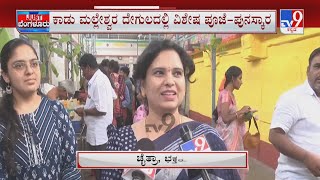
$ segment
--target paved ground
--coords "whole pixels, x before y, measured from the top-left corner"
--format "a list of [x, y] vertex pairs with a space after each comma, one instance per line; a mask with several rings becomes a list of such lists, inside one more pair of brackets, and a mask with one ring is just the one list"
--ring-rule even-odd
[[[250, 158], [249, 161], [249, 165], [250, 169], [248, 175], [247, 180], [273, 180], [275, 179], [274, 174], [274, 170], [271, 168], [265, 165], [253, 158]], [[89, 170], [83, 170], [82, 173], [82, 179], [85, 180], [95, 180], [95, 177], [91, 175], [91, 171]]]
[[253, 158], [249, 158], [249, 171], [248, 175], [247, 180], [273, 180], [275, 179], [274, 170], [271, 168], [267, 166]]
[[81, 170], [81, 176], [82, 178], [80, 179], [85, 180], [95, 180], [95, 176], [91, 175], [91, 170]]

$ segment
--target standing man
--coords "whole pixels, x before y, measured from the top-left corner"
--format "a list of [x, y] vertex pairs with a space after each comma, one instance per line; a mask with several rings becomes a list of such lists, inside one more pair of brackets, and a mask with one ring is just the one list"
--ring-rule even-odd
[[273, 116], [269, 137], [270, 142], [281, 152], [280, 156], [278, 160], [278, 166], [276, 170], [276, 180], [288, 179], [297, 180], [320, 180], [320, 47], [312, 52], [309, 58], [309, 65], [307, 69], [307, 80], [301, 85], [283, 94], [278, 101]]
[[133, 92], [133, 88], [134, 88], [132, 83], [129, 77], [130, 71], [128, 67], [125, 66], [120, 68], [120, 72], [119, 74], [124, 76], [125, 80], [126, 87], [127, 87], [129, 92], [130, 100], [127, 104], [123, 103], [123, 105], [127, 110], [127, 116], [126, 125], [132, 125], [133, 123], [133, 118], [132, 113], [133, 107], [132, 109], [134, 95]]
[[[109, 79], [99, 70], [97, 62], [95, 57], [91, 54], [84, 54], [80, 59], [79, 64], [84, 76], [88, 81], [88, 94], [84, 108], [79, 108], [75, 111], [81, 116], [85, 118], [84, 119], [87, 129], [86, 139], [89, 144], [90, 150], [95, 151], [104, 151], [108, 140], [107, 133], [107, 126], [112, 123], [113, 115], [113, 100], [112, 96], [113, 92]], [[100, 179], [100, 170], [96, 170], [96, 179]]]

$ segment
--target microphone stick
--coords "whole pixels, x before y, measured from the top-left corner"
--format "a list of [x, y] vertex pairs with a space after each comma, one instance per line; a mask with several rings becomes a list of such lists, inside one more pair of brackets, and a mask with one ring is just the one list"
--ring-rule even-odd
[[[186, 125], [185, 125], [178, 131], [180, 132], [180, 136], [183, 141], [183, 142], [187, 142], [191, 140], [192, 140], [193, 137], [192, 132], [188, 126]], [[210, 180], [209, 174], [208, 173], [206, 169], [202, 169], [200, 174], [203, 180]]]

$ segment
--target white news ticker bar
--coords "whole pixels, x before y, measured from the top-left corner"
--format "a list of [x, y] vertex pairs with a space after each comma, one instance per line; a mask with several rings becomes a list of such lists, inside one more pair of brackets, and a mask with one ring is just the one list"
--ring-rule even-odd
[[84, 11], [77, 10], [73, 11], [56, 11], [52, 10], [50, 13], [50, 21], [49, 33], [276, 33], [276, 18], [277, 20], [276, 10], [209, 10], [204, 11], [198, 10], [115, 10], [106, 10]]
[[160, 9], [160, 6], [94, 6], [94, 9], [101, 9], [99, 10], [107, 9], [111, 9], [109, 10], [114, 9], [112, 10], [119, 9], [132, 9], [130, 10], [135, 9]]
[[180, 168], [209, 169], [213, 169], [217, 168], [224, 169], [239, 169], [248, 167], [248, 151], [215, 151], [209, 152], [163, 151], [148, 151], [144, 152], [140, 151], [105, 151], [101, 152], [93, 151], [77, 151], [77, 168], [97, 169], [99, 168], [104, 169], [108, 169], [141, 168]]

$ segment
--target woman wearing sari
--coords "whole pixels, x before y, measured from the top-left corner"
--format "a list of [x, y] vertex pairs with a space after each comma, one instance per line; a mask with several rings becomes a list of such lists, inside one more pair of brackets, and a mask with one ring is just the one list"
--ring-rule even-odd
[[[235, 97], [233, 93], [234, 89], [239, 90], [242, 83], [242, 70], [238, 67], [232, 66], [226, 71], [224, 80], [222, 83], [223, 86], [219, 88], [220, 92], [217, 105], [218, 117], [216, 128], [223, 140], [226, 146], [228, 151], [240, 151], [244, 150], [243, 139], [244, 133], [245, 135], [246, 129], [244, 119], [244, 114], [251, 111], [251, 108], [248, 106], [244, 106], [241, 110], [237, 111], [237, 105]], [[246, 174], [247, 170], [238, 170], [242, 180], [245, 179]]]
[[110, 77], [114, 85], [114, 89], [116, 94], [118, 98], [114, 100], [113, 109], [114, 109], [113, 114], [114, 118], [112, 124], [116, 125], [119, 128], [125, 125], [125, 120], [127, 117], [127, 113], [126, 108], [124, 108], [123, 104], [127, 104], [130, 103], [130, 97], [128, 88], [126, 87], [125, 80], [124, 76], [120, 75], [119, 72], [119, 64], [117, 61], [111, 60], [108, 64], [109, 72], [111, 72]]
[[[226, 151], [226, 147], [221, 139], [215, 129], [206, 124], [194, 121], [180, 114], [178, 110], [182, 102], [185, 95], [185, 89], [186, 81], [190, 81], [190, 76], [194, 73], [195, 69], [193, 61], [183, 48], [168, 40], [156, 41], [151, 42], [141, 55], [138, 60], [134, 75], [136, 79], [141, 81], [141, 92], [147, 103], [149, 112], [147, 116], [142, 120], [137, 122], [130, 126], [126, 126], [118, 129], [111, 125], [108, 128], [108, 135], [109, 139], [107, 147], [107, 150], [118, 151], [128, 151], [135, 150], [138, 141], [143, 138], [147, 138], [154, 142], [156, 151], [181, 151], [179, 145], [183, 143], [179, 131], [184, 125], [188, 125], [194, 138], [204, 134], [212, 151]], [[156, 175], [155, 179], [168, 180], [172, 180], [177, 179], [182, 180], [189, 179], [186, 169], [158, 169]], [[236, 170], [224, 169], [213, 169], [207, 170], [211, 179], [238, 180], [239, 176]], [[121, 179], [123, 169], [110, 169], [102, 171], [102, 179]], [[174, 125], [170, 128], [166, 127], [154, 129], [146, 127], [149, 125], [154, 125], [157, 127], [162, 124], [163, 118]], [[171, 116], [171, 120], [166, 118]]]

